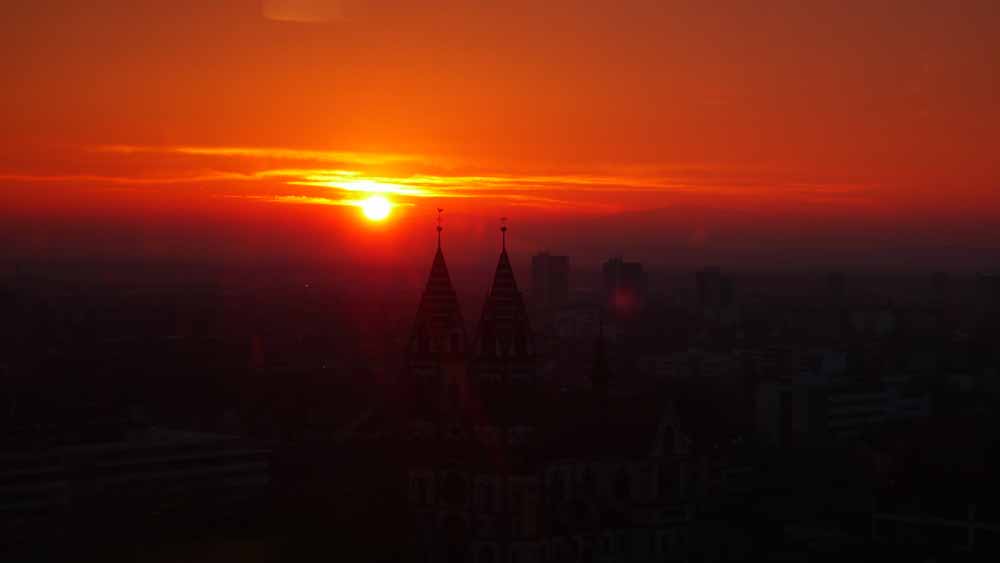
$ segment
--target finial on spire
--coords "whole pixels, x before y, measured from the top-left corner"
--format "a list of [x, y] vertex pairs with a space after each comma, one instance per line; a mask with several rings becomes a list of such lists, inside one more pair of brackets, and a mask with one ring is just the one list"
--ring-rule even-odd
[[507, 228], [506, 224], [507, 220], [507, 217], [501, 217], [501, 221], [502, 227], [501, 225], [502, 241], [502, 251], [506, 251], [506, 236]]
[[442, 248], [441, 247], [441, 233], [443, 229], [442, 224], [442, 214], [444, 210], [443, 208], [437, 208], [438, 215], [437, 218], [437, 226], [436, 228], [438, 236], [438, 249]]

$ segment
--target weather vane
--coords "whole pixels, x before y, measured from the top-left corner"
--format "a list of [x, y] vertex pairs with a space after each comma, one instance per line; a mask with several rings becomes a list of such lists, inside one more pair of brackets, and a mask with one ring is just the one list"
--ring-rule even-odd
[[438, 212], [437, 221], [437, 225], [436, 229], [438, 234], [438, 247], [440, 250], [441, 244], [441, 233], [443, 229], [442, 226], [442, 214], [444, 210], [443, 208], [437, 208], [437, 214]]

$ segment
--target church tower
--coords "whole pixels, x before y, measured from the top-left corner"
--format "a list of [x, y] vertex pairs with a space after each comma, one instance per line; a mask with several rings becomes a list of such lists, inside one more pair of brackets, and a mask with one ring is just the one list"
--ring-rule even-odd
[[427, 282], [422, 294], [406, 353], [405, 369], [416, 416], [437, 424], [457, 422], [468, 399], [467, 356], [468, 341], [456, 293], [453, 287], [442, 250], [441, 237], [441, 209], [438, 209], [437, 247]]
[[486, 299], [478, 327], [472, 353], [474, 358], [472, 372], [477, 383], [487, 387], [497, 384], [524, 382], [535, 382], [535, 349], [527, 312], [522, 295], [518, 289], [506, 247], [507, 226], [503, 225], [501, 229], [502, 246], [491, 289]]

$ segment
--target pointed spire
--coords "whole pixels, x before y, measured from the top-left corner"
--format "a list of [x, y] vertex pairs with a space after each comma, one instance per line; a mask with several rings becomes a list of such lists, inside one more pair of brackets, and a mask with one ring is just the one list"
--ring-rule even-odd
[[452, 284], [441, 246], [442, 227], [440, 221], [442, 209], [438, 209], [437, 246], [427, 281], [421, 296], [406, 353], [405, 370], [410, 375], [407, 384], [412, 386], [409, 390], [415, 416], [429, 420], [443, 421], [443, 417], [456, 414], [463, 399], [465, 359], [468, 344], [465, 327], [456, 293]]
[[[479, 376], [502, 381], [512, 377], [521, 379], [530, 378], [534, 372], [534, 346], [526, 307], [516, 282], [511, 262], [506, 250], [506, 223], [501, 228], [502, 246], [491, 288], [484, 305], [474, 347], [480, 360], [477, 369]], [[507, 361], [514, 361], [516, 365], [508, 365]]]
[[521, 299], [514, 276], [513, 269], [506, 251], [507, 217], [501, 217], [501, 223], [502, 247], [491, 290], [491, 295], [518, 301]]
[[429, 330], [440, 330], [447, 332], [453, 328], [462, 326], [460, 310], [455, 290], [452, 284], [441, 246], [441, 233], [443, 229], [440, 223], [442, 209], [438, 209], [438, 219], [439, 223], [436, 228], [438, 236], [437, 246], [429, 274], [418, 309], [417, 320], [417, 326]]
[[440, 252], [441, 246], [441, 234], [443, 229], [442, 224], [442, 214], [444, 210], [443, 208], [437, 208], [438, 215], [437, 218], [437, 228], [436, 226], [437, 234], [437, 247]]
[[508, 255], [505, 249], [503, 249], [498, 261], [491, 290], [491, 295], [495, 297], [502, 297], [508, 299], [516, 299], [520, 301], [521, 297], [517, 287], [512, 266]]

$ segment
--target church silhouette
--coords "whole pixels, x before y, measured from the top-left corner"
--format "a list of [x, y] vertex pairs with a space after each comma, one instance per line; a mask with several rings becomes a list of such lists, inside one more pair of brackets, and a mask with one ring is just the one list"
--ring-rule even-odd
[[437, 245], [406, 349], [397, 399], [378, 420], [387, 426], [376, 433], [406, 460], [414, 560], [489, 563], [505, 561], [591, 561], [605, 553], [644, 562], [679, 557], [688, 549], [694, 497], [700, 484], [709, 484], [714, 465], [698, 461], [691, 439], [679, 431], [673, 400], [658, 393], [615, 394], [602, 339], [595, 341], [590, 388], [571, 392], [546, 383], [538, 374], [537, 355], [528, 309], [517, 285], [506, 244], [507, 226], [501, 228], [501, 248], [491, 287], [472, 337], [468, 335], [442, 247], [442, 228], [439, 221]]

